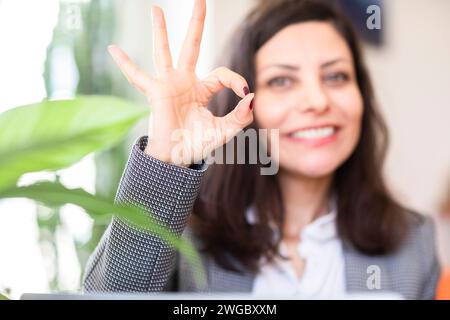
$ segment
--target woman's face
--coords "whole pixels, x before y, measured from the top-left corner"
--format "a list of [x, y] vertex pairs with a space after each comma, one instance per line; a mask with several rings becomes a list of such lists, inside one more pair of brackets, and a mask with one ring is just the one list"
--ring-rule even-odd
[[280, 170], [289, 171], [309, 177], [319, 177], [331, 174], [350, 156], [359, 139], [363, 106], [361, 94], [357, 84], [351, 51], [344, 40], [331, 24], [324, 22], [305, 22], [288, 26], [280, 31], [261, 47], [256, 56], [256, 90], [254, 115], [259, 128], [279, 129], [279, 141], [270, 141], [272, 150], [278, 149]]

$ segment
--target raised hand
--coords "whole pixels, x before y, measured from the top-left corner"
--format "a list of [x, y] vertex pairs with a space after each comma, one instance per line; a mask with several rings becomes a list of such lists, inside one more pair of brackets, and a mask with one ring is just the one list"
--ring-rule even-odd
[[[182, 47], [177, 67], [173, 66], [168, 40], [166, 24], [163, 11], [158, 7], [152, 7], [153, 29], [153, 54], [154, 62], [157, 73], [154, 77], [147, 75], [137, 67], [121, 49], [113, 45], [108, 48], [110, 53], [119, 67], [130, 83], [146, 95], [152, 108], [150, 140], [145, 152], [150, 155], [164, 162], [187, 166], [201, 160], [213, 150], [223, 145], [245, 127], [253, 121], [252, 104], [254, 94], [249, 92], [246, 80], [238, 74], [224, 67], [215, 70], [202, 80], [197, 78], [195, 70], [200, 48], [206, 12], [205, 0], [196, 0], [188, 31]], [[223, 117], [216, 117], [206, 108], [209, 100], [214, 94], [225, 88], [230, 88], [242, 99], [230, 113]], [[200, 134], [207, 132], [207, 136]]]

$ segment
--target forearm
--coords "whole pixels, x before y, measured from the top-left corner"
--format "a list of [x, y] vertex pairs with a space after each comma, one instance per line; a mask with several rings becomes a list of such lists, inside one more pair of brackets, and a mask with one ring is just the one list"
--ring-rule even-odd
[[[88, 263], [83, 283], [84, 291], [138, 291], [145, 292], [162, 290], [167, 282], [174, 260], [174, 251], [164, 241], [149, 233], [139, 230], [115, 216], [97, 248]], [[150, 214], [180, 236], [186, 226], [187, 220], [197, 195], [202, 176], [207, 168], [203, 167], [198, 169], [186, 168], [168, 164], [151, 157], [143, 152], [146, 146], [146, 138], [141, 138], [133, 148], [120, 183], [116, 198], [116, 204], [134, 204], [144, 209], [145, 214]]]

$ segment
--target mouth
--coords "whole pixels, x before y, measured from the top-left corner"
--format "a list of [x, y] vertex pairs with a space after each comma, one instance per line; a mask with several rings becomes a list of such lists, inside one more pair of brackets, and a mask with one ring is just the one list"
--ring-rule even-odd
[[317, 146], [332, 142], [336, 140], [340, 127], [333, 125], [322, 125], [324, 126], [319, 126], [300, 129], [291, 132], [286, 136], [292, 141], [305, 143], [310, 145]]

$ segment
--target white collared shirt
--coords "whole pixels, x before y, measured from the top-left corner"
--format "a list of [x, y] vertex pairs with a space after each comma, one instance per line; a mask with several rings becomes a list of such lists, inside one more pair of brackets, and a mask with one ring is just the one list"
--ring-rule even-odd
[[[336, 203], [333, 199], [330, 203], [331, 207], [331, 211], [317, 219], [303, 228], [298, 246], [298, 251], [300, 255], [305, 261], [305, 267], [300, 279], [298, 278], [290, 261], [277, 257], [272, 263], [263, 265], [260, 270], [255, 279], [252, 292], [257, 295], [278, 294], [286, 296], [292, 295], [304, 298], [329, 298], [337, 296], [342, 296], [345, 292], [345, 280], [344, 259], [342, 249], [341, 241], [337, 234], [336, 221]], [[279, 248], [280, 252], [283, 256], [287, 256], [287, 249], [282, 242]]]

